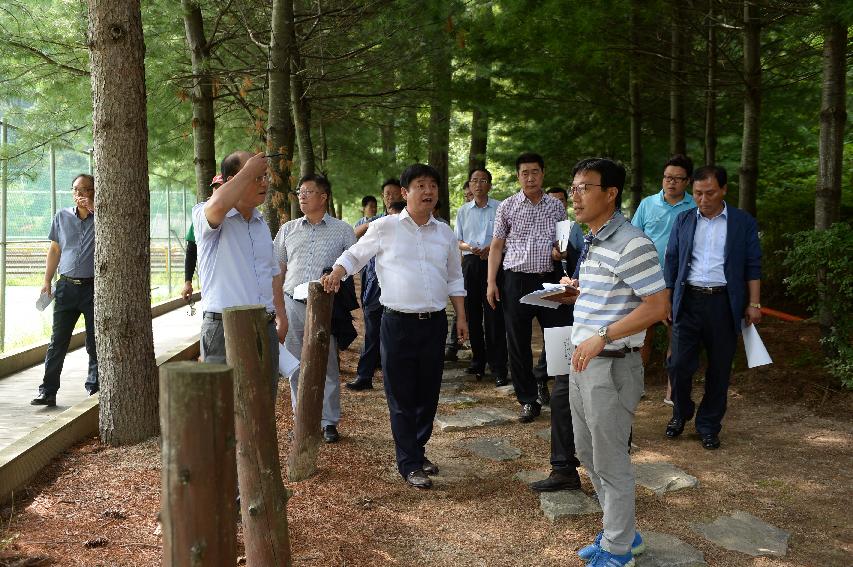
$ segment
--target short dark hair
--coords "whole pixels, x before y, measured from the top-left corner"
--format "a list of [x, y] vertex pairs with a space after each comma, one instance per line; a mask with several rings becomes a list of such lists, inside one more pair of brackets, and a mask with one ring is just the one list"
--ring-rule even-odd
[[467, 190], [470, 186], [470, 182], [469, 181], [465, 181], [463, 185], [463, 192], [466, 188]]
[[384, 181], [380, 187], [380, 191], [384, 190], [384, 187], [388, 185], [395, 185], [399, 187], [401, 186], [400, 180], [396, 178], [389, 178]]
[[685, 169], [688, 178], [692, 178], [693, 174], [693, 164], [692, 160], [688, 157], [682, 154], [674, 154], [664, 165], [664, 169], [669, 166], [680, 167]]
[[518, 172], [520, 169], [520, 165], [526, 163], [537, 163], [544, 172], [544, 160], [541, 155], [531, 152], [527, 152], [521, 154], [516, 160], [516, 171]]
[[572, 171], [572, 177], [575, 177], [578, 172], [594, 171], [599, 173], [601, 177], [602, 191], [610, 187], [616, 187], [618, 191], [615, 203], [616, 210], [621, 210], [622, 197], [626, 175], [626, 169], [620, 164], [607, 158], [595, 157], [581, 160], [574, 167]]
[[387, 209], [388, 211], [392, 211], [401, 212], [406, 206], [406, 201], [395, 201], [390, 203]]
[[417, 163], [409, 166], [403, 171], [400, 177], [401, 186], [406, 187], [415, 179], [421, 177], [431, 177], [439, 186], [441, 183], [441, 178], [439, 172], [433, 167], [426, 164]]
[[561, 187], [552, 187], [545, 191], [549, 194], [562, 193], [566, 198], [568, 201], [568, 192], [564, 189]]
[[715, 177], [720, 188], [724, 187], [727, 183], [727, 172], [724, 167], [716, 165], [706, 165], [699, 168], [693, 173], [693, 181], [700, 181], [705, 180], [711, 177]]
[[367, 195], [362, 198], [361, 202], [361, 206], [362, 208], [366, 207], [369, 203], [373, 203], [375, 204], [377, 203], [377, 199], [373, 196], [371, 195]]
[[492, 175], [490, 171], [484, 167], [475, 167], [469, 171], [468, 178], [469, 182], [472, 176], [472, 175], [478, 171], [482, 171], [486, 174], [488, 182], [491, 184], [492, 182]]
[[327, 177], [319, 174], [311, 174], [303, 176], [300, 180], [297, 187], [301, 186], [304, 182], [309, 181], [313, 181], [327, 196], [331, 196], [331, 184]]
[[79, 173], [73, 178], [72, 182], [72, 186], [78, 179], [83, 178], [87, 179], [91, 184], [92, 186], [93, 192], [94, 190], [95, 184], [95, 180], [93, 175], [85, 173]]
[[223, 180], [224, 182], [238, 173], [242, 167], [241, 152], [233, 152], [225, 157], [222, 161], [220, 167]]

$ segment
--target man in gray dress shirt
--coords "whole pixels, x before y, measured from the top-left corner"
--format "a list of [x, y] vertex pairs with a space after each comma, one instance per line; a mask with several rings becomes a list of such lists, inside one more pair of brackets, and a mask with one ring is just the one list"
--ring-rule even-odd
[[[283, 289], [289, 329], [284, 345], [297, 360], [301, 357], [307, 305], [305, 299], [294, 299], [295, 288], [306, 282], [317, 280], [323, 275], [324, 268], [332, 268], [336, 258], [357, 241], [353, 229], [345, 222], [334, 218], [328, 214], [327, 209], [331, 194], [331, 185], [326, 177], [319, 175], [308, 175], [300, 180], [298, 195], [300, 206], [304, 216], [286, 223], [281, 227], [274, 241], [276, 252], [284, 278]], [[330, 340], [321, 424], [324, 440], [328, 443], [336, 442], [340, 437], [337, 428], [340, 418], [340, 386], [338, 352], [336, 337], [332, 335]], [[298, 388], [299, 372], [295, 372], [290, 379], [292, 409], [295, 413]]]
[[58, 267], [60, 276], [54, 293], [55, 299], [52, 334], [45, 360], [45, 374], [37, 397], [31, 401], [32, 405], [56, 406], [56, 392], [60, 386], [60, 377], [74, 327], [82, 313], [85, 319], [86, 335], [86, 349], [89, 356], [88, 374], [85, 386], [90, 395], [99, 391], [98, 370], [94, 330], [94, 240], [95, 236], [94, 217], [94, 178], [87, 174], [79, 174], [72, 183], [75, 206], [61, 209], [54, 218], [49, 235], [50, 243], [47, 256], [44, 282], [42, 293], [51, 293], [51, 283]]

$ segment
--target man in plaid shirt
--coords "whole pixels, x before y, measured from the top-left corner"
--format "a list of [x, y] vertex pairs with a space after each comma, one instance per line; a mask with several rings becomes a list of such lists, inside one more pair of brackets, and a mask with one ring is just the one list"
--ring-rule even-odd
[[[495, 309], [499, 301], [503, 307], [507, 331], [509, 362], [513, 384], [521, 409], [519, 421], [526, 423], [534, 420], [542, 412], [537, 397], [537, 384], [533, 374], [531, 341], [533, 317], [537, 318], [542, 328], [560, 326], [556, 310], [519, 303], [519, 299], [530, 292], [541, 289], [544, 282], [554, 282], [552, 251], [556, 242], [556, 223], [567, 219], [566, 210], [560, 201], [543, 192], [544, 160], [539, 154], [525, 153], [516, 159], [516, 168], [521, 191], [503, 201], [497, 209], [494, 225], [494, 233], [488, 261], [487, 301]], [[504, 269], [502, 282], [497, 281], [501, 261]]]

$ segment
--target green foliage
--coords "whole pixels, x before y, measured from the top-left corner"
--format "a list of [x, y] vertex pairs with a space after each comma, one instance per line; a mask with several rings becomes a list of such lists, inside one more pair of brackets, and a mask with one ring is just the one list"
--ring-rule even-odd
[[853, 230], [849, 223], [838, 222], [826, 231], [805, 231], [791, 235], [795, 245], [788, 251], [784, 264], [792, 271], [785, 281], [791, 292], [801, 297], [810, 307], [810, 311], [819, 316], [823, 313], [831, 313], [832, 324], [823, 340], [824, 345], [831, 355], [827, 357], [826, 366], [830, 373], [841, 381], [845, 387], [853, 389], [853, 346], [850, 341], [853, 336]]

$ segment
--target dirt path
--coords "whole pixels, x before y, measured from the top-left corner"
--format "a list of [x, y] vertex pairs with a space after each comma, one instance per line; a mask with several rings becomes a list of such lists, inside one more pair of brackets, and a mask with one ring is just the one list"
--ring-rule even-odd
[[[699, 479], [699, 487], [658, 495], [638, 486], [637, 507], [640, 530], [672, 534], [700, 550], [710, 566], [844, 566], [853, 564], [853, 535], [850, 509], [853, 480], [853, 430], [850, 393], [833, 390], [821, 373], [802, 363], [797, 345], [813, 348], [813, 331], [770, 322], [761, 328], [776, 364], [763, 370], [739, 371], [734, 378], [720, 451], [703, 451], [697, 437], [686, 434], [674, 442], [662, 435], [670, 410], [662, 404], [663, 382], [659, 370], [649, 370], [646, 394], [638, 409], [634, 432], [635, 462], [667, 460]], [[290, 486], [289, 518], [295, 565], [306, 566], [520, 566], [581, 565], [574, 552], [593, 538], [601, 520], [597, 514], [550, 522], [539, 509], [539, 498], [512, 475], [522, 470], [548, 470], [549, 443], [535, 434], [549, 426], [547, 416], [526, 425], [515, 423], [456, 432], [435, 432], [427, 453], [442, 469], [431, 491], [410, 489], [396, 473], [386, 406], [382, 389], [355, 393], [343, 390], [342, 442], [321, 448], [318, 476]], [[159, 502], [159, 451], [156, 440], [124, 449], [105, 448], [94, 440], [79, 445], [49, 466], [14, 507], [3, 509], [4, 527], [0, 541], [0, 566], [13, 564], [11, 557], [46, 557], [42, 565], [159, 565], [161, 539], [156, 527]], [[711, 544], [690, 527], [736, 511], [746, 512], [792, 533], [786, 558], [755, 558]], [[501, 437], [522, 452], [517, 460], [497, 462], [474, 456], [465, 444], [478, 437]], [[471, 382], [460, 392], [478, 399], [477, 405], [517, 410], [517, 404], [485, 382]], [[290, 422], [286, 387], [279, 396], [279, 440], [286, 440]], [[351, 380], [358, 355], [344, 352], [342, 380]], [[465, 406], [439, 406], [440, 414], [462, 411]], [[287, 453], [286, 442], [280, 442], [283, 461]], [[593, 492], [585, 476], [584, 491]]]

